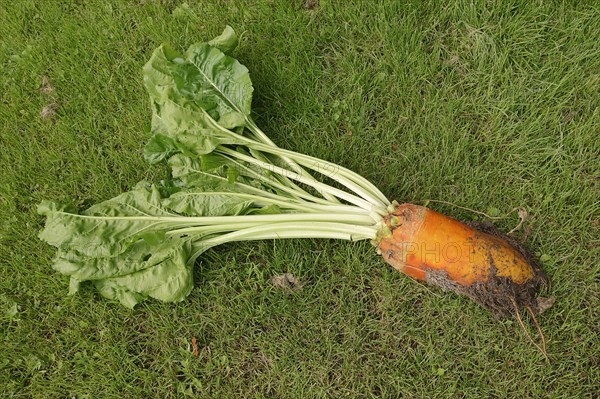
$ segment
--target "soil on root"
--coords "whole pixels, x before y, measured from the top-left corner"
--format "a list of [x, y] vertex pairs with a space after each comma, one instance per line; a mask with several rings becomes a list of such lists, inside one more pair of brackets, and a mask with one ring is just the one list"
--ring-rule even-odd
[[537, 315], [548, 309], [553, 303], [555, 299], [536, 296], [543, 287], [549, 287], [550, 281], [541, 268], [537, 260], [525, 246], [513, 238], [501, 233], [490, 223], [468, 222], [469, 226], [481, 232], [492, 235], [505, 240], [524, 256], [533, 269], [534, 276], [523, 284], [517, 284], [509, 278], [498, 276], [493, 257], [489, 257], [490, 271], [489, 278], [484, 282], [477, 282], [471, 285], [462, 285], [457, 283], [449, 278], [446, 271], [442, 271], [430, 269], [426, 271], [426, 281], [431, 284], [469, 297], [484, 307], [491, 310], [497, 318], [516, 317], [518, 312], [527, 309]]

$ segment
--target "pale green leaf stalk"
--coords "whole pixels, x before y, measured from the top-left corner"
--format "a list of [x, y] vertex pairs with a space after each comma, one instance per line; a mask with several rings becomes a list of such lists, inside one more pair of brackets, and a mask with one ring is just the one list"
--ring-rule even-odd
[[[333, 163], [277, 147], [254, 123], [250, 114], [253, 89], [247, 69], [230, 55], [239, 42], [233, 30], [227, 26], [223, 34], [207, 43], [194, 44], [182, 55], [165, 45], [157, 48], [144, 68], [144, 84], [150, 96], [152, 112], [152, 135], [144, 149], [144, 156], [151, 164], [167, 160], [173, 179], [156, 184], [141, 181], [132, 190], [79, 212], [65, 206], [43, 201], [38, 212], [46, 217], [46, 225], [38, 237], [58, 248], [53, 268], [71, 279], [70, 292], [76, 292], [82, 283], [91, 282], [101, 295], [131, 308], [148, 297], [167, 302], [182, 301], [193, 288], [193, 265], [203, 252], [215, 246], [236, 241], [294, 238], [330, 238], [348, 240], [376, 240], [383, 228], [383, 216], [389, 212], [390, 202], [372, 183], [354, 172]], [[337, 182], [335, 188], [326, 181]]]

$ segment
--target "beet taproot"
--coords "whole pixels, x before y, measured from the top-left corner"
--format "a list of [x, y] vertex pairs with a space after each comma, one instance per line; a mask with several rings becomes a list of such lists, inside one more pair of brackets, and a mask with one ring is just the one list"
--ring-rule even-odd
[[408, 204], [397, 205], [384, 219], [386, 233], [381, 236], [377, 244], [378, 250], [386, 262], [402, 273], [417, 279], [469, 297], [492, 311], [499, 317], [513, 316], [518, 310], [528, 308], [537, 315], [548, 307], [550, 301], [545, 298], [538, 298], [539, 289], [549, 284], [549, 280], [535, 260], [524, 247], [493, 229], [464, 223], [423, 206]]

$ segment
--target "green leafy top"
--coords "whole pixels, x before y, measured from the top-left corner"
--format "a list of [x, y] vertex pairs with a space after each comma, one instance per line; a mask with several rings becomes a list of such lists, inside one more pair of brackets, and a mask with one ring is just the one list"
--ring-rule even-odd
[[[71, 292], [76, 292], [82, 282], [90, 281], [102, 295], [130, 307], [149, 297], [168, 302], [182, 301], [193, 287], [193, 266], [198, 256], [208, 249], [224, 243], [242, 240], [307, 237], [355, 240], [375, 238], [389, 202], [371, 183], [349, 170], [322, 160], [277, 148], [253, 122], [250, 112], [253, 89], [247, 69], [230, 55], [238, 43], [234, 30], [227, 26], [221, 35], [207, 43], [194, 44], [182, 55], [165, 44], [156, 49], [144, 69], [144, 84], [150, 96], [152, 112], [152, 135], [144, 149], [144, 156], [151, 163], [167, 160], [173, 178], [156, 184], [142, 181], [129, 191], [79, 212], [69, 207], [46, 201], [39, 205], [38, 212], [46, 217], [46, 225], [38, 237], [58, 248], [53, 268], [71, 279]], [[305, 169], [322, 174], [340, 184], [344, 190], [318, 180]]]

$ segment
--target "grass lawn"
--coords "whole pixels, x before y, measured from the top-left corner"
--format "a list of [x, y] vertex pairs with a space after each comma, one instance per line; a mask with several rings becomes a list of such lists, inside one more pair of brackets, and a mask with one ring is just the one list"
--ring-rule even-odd
[[[600, 44], [600, 9], [596, 2], [486, 1], [316, 1], [191, 0], [71, 1], [1, 0], [0, 4], [0, 398], [400, 398], [597, 398], [600, 378]], [[499, 321], [470, 300], [426, 286], [399, 274], [377, 257], [370, 244], [321, 240], [260, 241], [219, 247], [204, 254], [196, 269], [196, 287], [188, 299], [178, 305], [147, 301], [132, 311], [100, 297], [90, 286], [68, 297], [68, 279], [50, 269], [54, 249], [36, 239], [43, 222], [35, 207], [44, 198], [85, 207], [118, 194], [144, 179], [157, 180], [167, 176], [164, 166], [147, 166], [141, 152], [149, 133], [150, 111], [140, 69], [157, 45], [167, 41], [180, 50], [218, 35], [227, 23], [242, 35], [235, 56], [250, 69], [255, 89], [253, 107], [258, 125], [280, 146], [335, 162], [357, 171], [399, 202], [441, 200], [498, 215], [522, 206], [529, 214], [515, 236], [536, 251], [553, 283], [548, 293], [557, 298], [555, 306], [539, 318], [547, 340], [549, 363], [512, 320]], [[272, 276], [291, 272], [303, 283], [300, 290], [281, 290], [272, 283]], [[473, 220], [477, 215], [454, 206], [431, 202], [433, 208], [460, 219]], [[502, 231], [510, 231], [520, 220], [516, 215], [494, 222]], [[197, 338], [199, 357], [191, 352], [191, 338]]]

